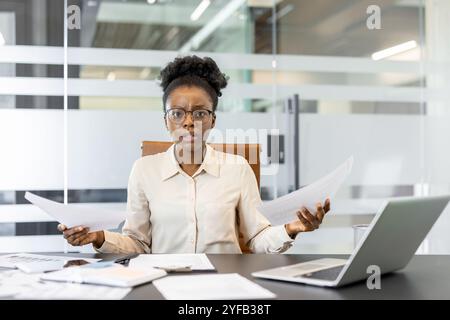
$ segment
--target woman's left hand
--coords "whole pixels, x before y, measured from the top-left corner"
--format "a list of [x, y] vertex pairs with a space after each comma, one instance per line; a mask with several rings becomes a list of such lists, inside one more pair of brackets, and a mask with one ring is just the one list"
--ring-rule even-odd
[[317, 204], [315, 213], [313, 214], [306, 208], [304, 207], [297, 211], [298, 220], [285, 225], [286, 230], [291, 238], [295, 238], [298, 233], [303, 232], [309, 232], [318, 229], [323, 220], [324, 216], [330, 209], [330, 199], [326, 199], [324, 206], [320, 203]]

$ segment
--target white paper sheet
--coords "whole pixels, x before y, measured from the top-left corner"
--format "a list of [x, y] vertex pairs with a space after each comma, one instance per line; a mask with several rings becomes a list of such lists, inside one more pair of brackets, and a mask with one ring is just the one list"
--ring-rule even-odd
[[274, 200], [263, 203], [258, 209], [261, 213], [265, 215], [273, 225], [278, 225], [288, 223], [297, 219], [296, 212], [304, 206], [312, 213], [315, 213], [316, 203], [320, 202], [323, 204], [327, 198], [332, 199], [338, 190], [351, 172], [353, 164], [353, 156], [352, 156], [330, 173], [315, 182], [295, 191]]
[[196, 275], [180, 276], [171, 276], [157, 280], [153, 282], [155, 286], [166, 299], [171, 300], [217, 300], [221, 299], [225, 300], [238, 299], [267, 299], [276, 298], [275, 294], [242, 276], [235, 273], [229, 274]]
[[214, 266], [211, 263], [206, 254], [142, 254], [130, 260], [129, 266], [136, 267], [148, 267], [171, 268], [189, 266], [191, 270], [215, 270]]
[[14, 299], [66, 299], [75, 299], [114, 300], [121, 299], [127, 295], [131, 290], [130, 288], [114, 288], [109, 286], [105, 286], [65, 283], [47, 282], [40, 281], [41, 274], [36, 274], [30, 275], [15, 270], [13, 271], [6, 271], [0, 272], [0, 297]]
[[79, 284], [65, 283], [45, 283], [34, 288], [18, 294], [13, 297], [17, 299], [37, 299], [41, 300], [45, 299], [58, 300], [119, 300], [125, 297], [132, 289], [130, 288], [119, 288], [106, 286]]
[[77, 257], [63, 256], [43, 255], [39, 254], [19, 253], [14, 254], [0, 255], [0, 267], [5, 268], [9, 268], [16, 269], [16, 264], [21, 263], [21, 264], [43, 262], [65, 262], [79, 260], [84, 260], [88, 262], [96, 262], [102, 259], [87, 258]]
[[9, 270], [5, 271], [0, 271], [0, 297], [12, 297], [26, 290], [30, 289], [34, 286], [39, 284], [39, 275], [35, 274], [26, 274], [20, 271], [16, 270]]
[[105, 210], [96, 208], [82, 207], [74, 205], [66, 205], [46, 199], [26, 191], [25, 198], [51, 216], [57, 221], [69, 227], [73, 227], [81, 225], [89, 228], [91, 232], [100, 230], [117, 228], [120, 223], [125, 220], [126, 213], [123, 211]]

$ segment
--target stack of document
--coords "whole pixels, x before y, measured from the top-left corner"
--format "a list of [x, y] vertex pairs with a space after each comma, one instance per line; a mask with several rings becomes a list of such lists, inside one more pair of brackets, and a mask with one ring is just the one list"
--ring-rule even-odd
[[86, 258], [80, 259], [80, 258], [64, 256], [57, 256], [36, 254], [22, 253], [12, 254], [4, 255], [0, 256], [0, 268], [8, 268], [15, 269], [17, 268], [29, 273], [50, 271], [62, 269], [65, 265], [74, 264], [79, 261], [83, 261], [85, 263], [90, 263], [99, 261], [101, 259]]
[[298, 219], [295, 213], [305, 206], [313, 215], [316, 210], [316, 203], [324, 203], [327, 198], [332, 199], [351, 172], [353, 164], [353, 156], [352, 156], [330, 173], [315, 182], [304, 187], [272, 201], [264, 202], [258, 209], [261, 213], [265, 215], [273, 225], [279, 225], [291, 222]]
[[57, 300], [66, 299], [99, 300], [114, 300], [121, 299], [127, 295], [131, 290], [131, 288], [116, 288], [108, 286], [95, 285], [77, 284], [72, 283], [46, 282], [40, 281], [40, 274], [28, 274], [14, 270], [0, 272], [0, 298], [31, 299], [48, 299]]
[[108, 286], [92, 285], [68, 283], [48, 283], [41, 284], [35, 287], [31, 290], [20, 292], [13, 297], [17, 299], [62, 300], [118, 300], [123, 298], [133, 289], [129, 288], [117, 288]]
[[111, 263], [105, 267], [96, 267], [96, 264], [89, 265], [64, 269], [59, 271], [46, 273], [41, 275], [40, 279], [45, 280], [79, 283], [93, 284], [123, 287], [133, 287], [163, 277], [167, 274], [163, 269], [127, 267], [119, 264]]

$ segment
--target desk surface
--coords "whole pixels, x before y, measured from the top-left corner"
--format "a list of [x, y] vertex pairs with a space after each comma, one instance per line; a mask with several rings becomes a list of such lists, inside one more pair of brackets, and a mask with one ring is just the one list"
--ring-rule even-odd
[[[450, 255], [434, 256], [426, 255], [414, 257], [405, 269], [388, 275], [383, 275], [381, 279], [381, 290], [368, 290], [364, 281], [341, 288], [324, 288], [292, 283], [269, 280], [257, 279], [252, 277], [251, 272], [320, 258], [324, 255], [293, 255], [283, 254], [279, 255], [253, 254], [243, 255], [235, 254], [208, 254], [209, 258], [219, 273], [239, 273], [264, 287], [276, 294], [279, 299], [294, 299], [298, 300], [307, 299], [311, 300], [328, 299], [450, 299]], [[164, 299], [154, 286], [150, 283], [134, 288], [124, 299]], [[118, 255], [106, 254], [69, 254], [78, 256], [102, 258], [106, 260], [115, 259]], [[338, 255], [332, 255], [327, 257], [345, 258], [348, 256]], [[194, 272], [198, 274], [202, 272]]]

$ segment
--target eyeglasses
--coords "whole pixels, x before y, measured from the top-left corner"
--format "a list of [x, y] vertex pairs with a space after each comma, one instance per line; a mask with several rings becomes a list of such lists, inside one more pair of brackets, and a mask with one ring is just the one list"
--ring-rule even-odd
[[192, 111], [187, 111], [181, 108], [172, 108], [174, 109], [169, 109], [165, 111], [165, 117], [166, 115], [169, 119], [169, 120], [177, 124], [179, 124], [185, 121], [186, 117], [186, 116], [189, 112], [191, 114], [194, 121], [199, 121], [203, 122], [207, 121], [214, 112], [210, 110], [204, 109], [199, 109]]

